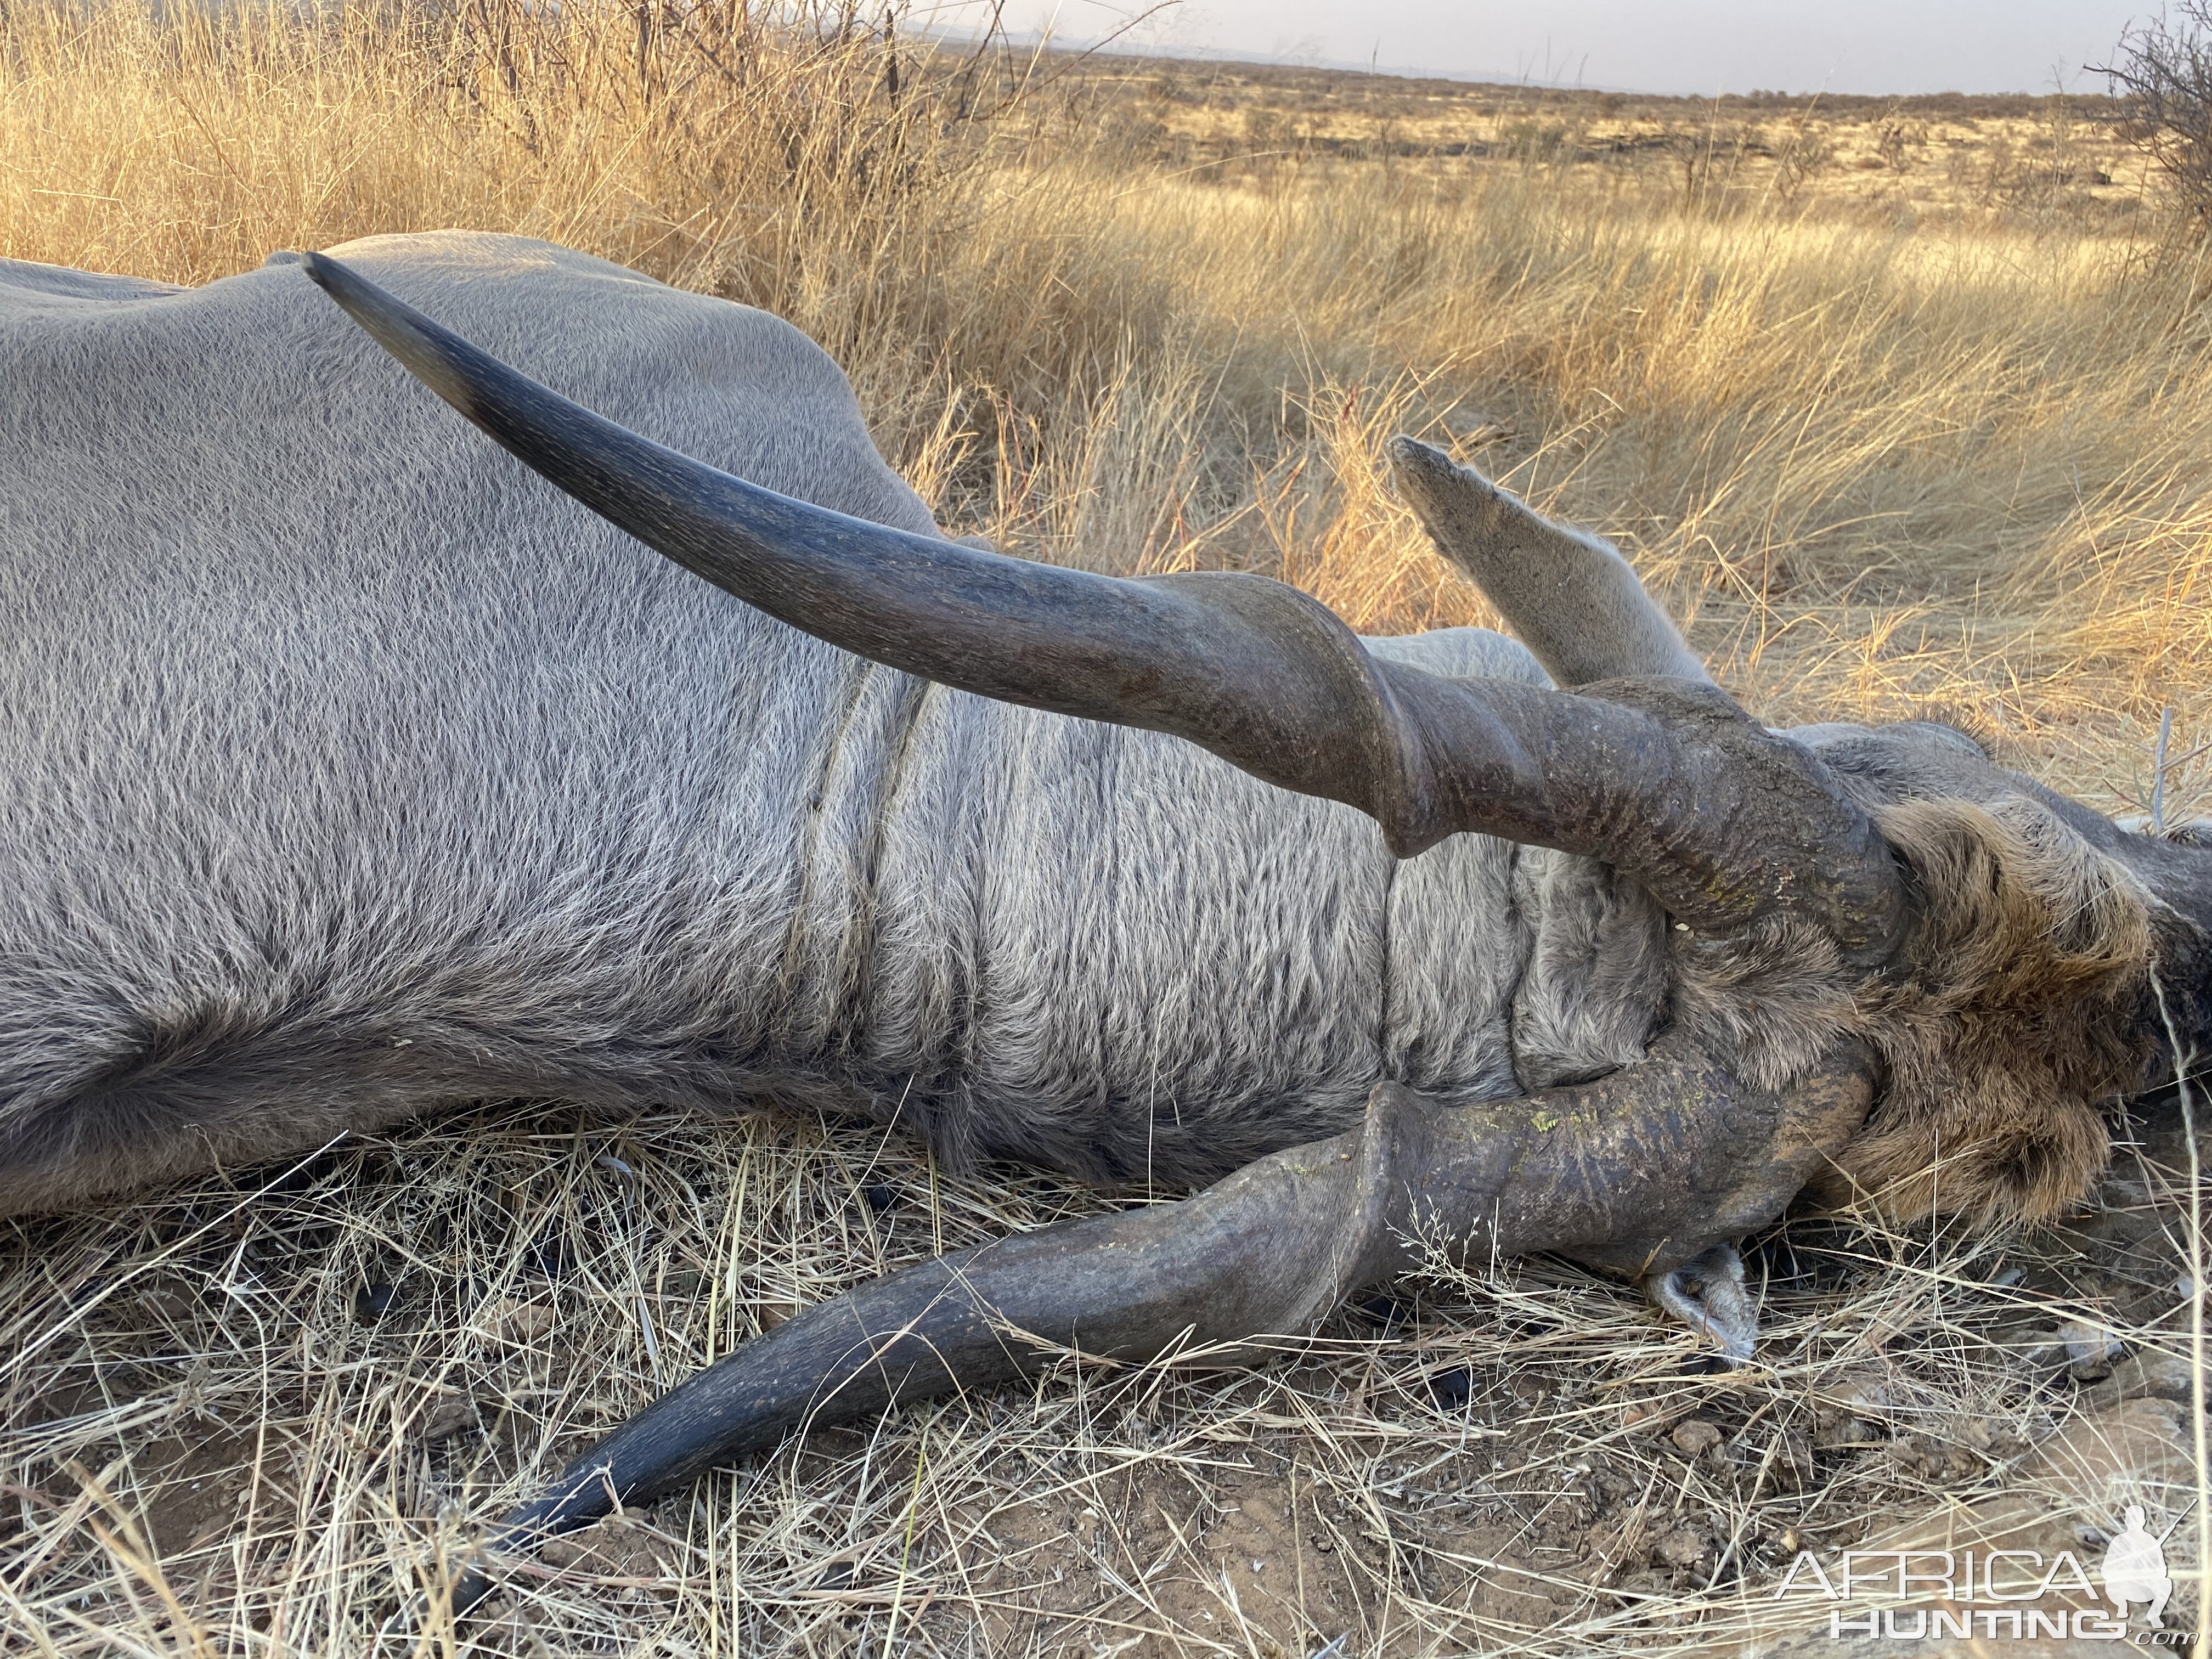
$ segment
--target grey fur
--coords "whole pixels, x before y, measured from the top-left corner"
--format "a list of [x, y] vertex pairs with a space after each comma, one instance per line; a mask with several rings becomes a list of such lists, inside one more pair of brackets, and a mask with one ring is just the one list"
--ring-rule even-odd
[[[1685, 1021], [1778, 1086], [1844, 1030], [1869, 974], [1822, 936], [1683, 940], [1645, 891], [1595, 860], [1460, 833], [1401, 863], [1359, 811], [1273, 787], [1176, 738], [987, 702], [862, 661], [783, 626], [647, 551], [491, 448], [282, 260], [198, 290], [0, 262], [0, 1217], [296, 1151], [467, 1097], [550, 1093], [616, 1107], [802, 1100], [909, 1124], [958, 1163], [1003, 1154], [1109, 1182], [1184, 1187], [1352, 1127], [1381, 1081], [1454, 1105], [1601, 1076], [1638, 1059], [1668, 1020]], [[647, 437], [776, 491], [927, 536], [936, 526], [874, 449], [844, 376], [789, 325], [537, 242], [447, 233], [349, 244], [347, 263], [514, 366]], [[1395, 456], [1443, 544], [1563, 678], [1659, 675], [1620, 691], [1698, 708], [1704, 672], [1611, 549], [1532, 515], [1474, 475], [1404, 448]], [[2185, 969], [2183, 1029], [2205, 1030], [2206, 853], [2135, 835], [1995, 766], [1946, 727], [1808, 728], [1795, 752], [1863, 802], [2028, 800], [2161, 900], [2161, 961]], [[1368, 643], [1373, 655], [1442, 674], [1545, 684], [1536, 655], [1501, 635], [1464, 629]]]
[[[987, 703], [871, 666], [781, 627], [666, 564], [498, 455], [388, 360], [285, 262], [191, 291], [11, 263], [0, 268], [0, 1214], [67, 1206], [101, 1193], [292, 1152], [459, 1098], [522, 1092], [729, 1109], [780, 1097], [902, 1119], [959, 1159], [1006, 1154], [1105, 1180], [1188, 1184], [1355, 1122], [1374, 1083], [1392, 1077], [1451, 1100], [1492, 1097], [1601, 1063], [1642, 1036], [1564, 985], [1617, 899], [1601, 867], [1462, 836], [1399, 867], [1358, 813], [1274, 790], [1175, 740]], [[537, 376], [655, 439], [789, 494], [899, 526], [931, 532], [930, 515], [875, 453], [843, 375], [787, 324], [541, 244], [451, 233], [351, 244], [348, 260]], [[1495, 634], [1458, 629], [1375, 645], [1379, 653], [1445, 672], [1541, 679], [1527, 652]], [[1523, 974], [1537, 933], [1560, 943], [1534, 983]]]

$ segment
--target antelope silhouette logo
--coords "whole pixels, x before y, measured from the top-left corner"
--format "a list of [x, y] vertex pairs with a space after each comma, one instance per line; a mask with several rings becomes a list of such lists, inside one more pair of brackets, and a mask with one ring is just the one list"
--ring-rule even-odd
[[2107, 1546], [2101, 1569], [2106, 1593], [2124, 1623], [2131, 1602], [2148, 1602], [2148, 1622], [2152, 1628], [2162, 1628], [2161, 1615], [2173, 1585], [2166, 1571], [2161, 1540], [2150, 1534], [2145, 1528], [2143, 1508], [2132, 1504], [2124, 1510], [2125, 1527]]

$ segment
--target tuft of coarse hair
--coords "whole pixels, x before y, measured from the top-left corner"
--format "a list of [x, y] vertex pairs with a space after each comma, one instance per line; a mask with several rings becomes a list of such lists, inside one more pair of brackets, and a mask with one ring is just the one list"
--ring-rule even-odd
[[1892, 1226], [1956, 1221], [1978, 1230], [2051, 1222], [2087, 1195], [2109, 1153], [2106, 1111], [2143, 1085], [2158, 1032], [2152, 981], [2158, 953], [2155, 902], [2131, 872], [2034, 801], [2019, 797], [1988, 807], [1956, 799], [1921, 799], [1870, 809], [1911, 885], [1912, 928], [1895, 963], [1871, 979], [1856, 976], [1824, 933], [1790, 917], [1729, 939], [1683, 940], [1676, 957], [1672, 1014], [1759, 1086], [1784, 1086], [1849, 1035], [1865, 1038], [1879, 1054], [1885, 1079], [1868, 1122], [1806, 1196], [1821, 1207], [1865, 1207]]
[[1958, 1218], [1977, 1226], [2049, 1222], [2084, 1200], [2109, 1155], [2106, 1109], [2141, 1086], [2156, 1048], [2152, 980], [2157, 951], [2152, 900], [2131, 872], [2032, 800], [2016, 797], [1988, 807], [1955, 799], [1917, 800], [1878, 809], [1878, 826], [1910, 872], [1917, 920], [1900, 965], [1862, 995], [1863, 1029], [1882, 1054], [1888, 1076], [1879, 1105], [1830, 1183], [1867, 1196], [1894, 1220]]

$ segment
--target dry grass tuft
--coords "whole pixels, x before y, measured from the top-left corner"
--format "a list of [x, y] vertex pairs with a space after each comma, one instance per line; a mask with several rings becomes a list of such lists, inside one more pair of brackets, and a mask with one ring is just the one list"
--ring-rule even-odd
[[[2149, 800], [2149, 733], [2176, 708], [2167, 813], [2203, 810], [2212, 723], [2212, 318], [2205, 267], [2120, 213], [1987, 191], [1927, 216], [1824, 184], [1691, 191], [1665, 144], [1601, 158], [1507, 129], [1494, 145], [1285, 144], [1275, 117], [1243, 121], [1265, 168], [1179, 167], [1146, 111], [1147, 78], [941, 53], [807, 15], [772, 26], [744, 7], [166, 9], [30, 1], [0, 10], [0, 254], [204, 282], [287, 247], [449, 223], [544, 235], [793, 317], [848, 367], [884, 447], [954, 525], [1024, 550], [1120, 569], [1233, 566], [1280, 573], [1378, 632], [1484, 619], [1387, 489], [1379, 446], [1401, 428], [1446, 441], [1550, 510], [1619, 537], [1731, 686], [1775, 719], [1946, 712], [1996, 740], [2010, 760], [2116, 811]], [[1547, 1263], [1504, 1266], [1343, 1316], [1322, 1349], [1250, 1378], [1086, 1370], [808, 1441], [523, 1573], [489, 1624], [426, 1637], [436, 1651], [1316, 1653], [1684, 1652], [1809, 1625], [1765, 1598], [1789, 1551], [1925, 1531], [2072, 1540], [2134, 1493], [2172, 1520], [2193, 1491], [2169, 1361], [2185, 1353], [2184, 1154], [2169, 1124], [2124, 1155], [2100, 1206], [2052, 1239], [1979, 1244], [1792, 1227], [1763, 1245], [1770, 1339], [1757, 1370], [1711, 1375], [1626, 1291]], [[493, 1110], [264, 1174], [0, 1236], [0, 1647], [37, 1653], [418, 1650], [377, 1626], [422, 1562], [648, 1396], [795, 1308], [898, 1262], [1097, 1205], [1033, 1175], [940, 1181], [906, 1141], [788, 1121], [593, 1121], [551, 1107]], [[2106, 1382], [2070, 1376], [2063, 1326], [2107, 1328], [2135, 1351]]]
[[[433, 1650], [540, 1651], [1310, 1654], [1341, 1638], [1346, 1654], [1685, 1653], [1824, 1625], [1824, 1606], [1771, 1599], [1794, 1552], [1930, 1541], [2094, 1553], [2126, 1501], [2180, 1518], [2195, 1490], [2185, 1441], [2189, 1303], [2175, 1291], [2176, 1138], [2171, 1123], [2126, 1147], [2097, 1214], [2030, 1248], [1799, 1224], [1761, 1244], [1766, 1336], [1757, 1368], [1715, 1372], [1625, 1289], [1544, 1261], [1447, 1274], [1341, 1315], [1316, 1348], [1252, 1376], [1087, 1367], [806, 1441], [523, 1565], [484, 1622], [424, 1633]], [[947, 1182], [896, 1138], [750, 1117], [706, 1137], [684, 1117], [597, 1122], [564, 1109], [496, 1109], [376, 1146], [349, 1146], [249, 1188], [210, 1182], [115, 1213], [24, 1228], [0, 1277], [0, 1385], [9, 1406], [0, 1605], [22, 1651], [421, 1651], [386, 1620], [473, 1522], [531, 1492], [599, 1431], [795, 1308], [898, 1265], [1093, 1206], [1054, 1182], [1009, 1169]], [[2069, 1377], [2069, 1329], [2091, 1325], [2131, 1350], [2103, 1380]]]

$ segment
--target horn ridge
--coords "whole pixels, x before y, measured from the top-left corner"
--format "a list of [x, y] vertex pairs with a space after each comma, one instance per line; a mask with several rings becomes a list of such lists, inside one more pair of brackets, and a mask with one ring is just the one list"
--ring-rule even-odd
[[1900, 883], [1865, 816], [1802, 748], [1765, 737], [1717, 687], [1621, 682], [1575, 694], [1505, 680], [1452, 678], [1373, 658], [1334, 611], [1292, 587], [1256, 574], [1209, 572], [1124, 579], [1023, 560], [863, 520], [782, 495], [665, 448], [559, 396], [432, 322], [334, 258], [310, 252], [305, 272], [416, 376], [520, 459], [617, 526], [748, 604], [842, 648], [961, 690], [1059, 714], [1159, 731], [1192, 742], [1273, 786], [1351, 805], [1376, 820], [1392, 852], [1407, 857], [1468, 830], [1601, 858], [1645, 884], [1670, 910], [1696, 928], [1734, 928], [1777, 908], [1844, 905], [1848, 945], [1887, 941], [1898, 927]]
[[[1018, 1233], [869, 1282], [808, 1310], [690, 1377], [574, 1461], [544, 1495], [507, 1515], [488, 1543], [514, 1549], [591, 1522], [618, 1502], [649, 1500], [720, 1463], [770, 1448], [802, 1425], [854, 1422], [895, 1405], [1036, 1374], [1065, 1349], [1139, 1364], [1200, 1350], [1208, 1364], [1243, 1363], [1271, 1346], [1304, 1340], [1348, 1294], [1415, 1267], [1431, 1249], [1458, 1262], [1547, 1250], [1631, 1277], [1664, 1272], [1775, 1218], [1811, 1176], [1827, 1169], [1864, 1120], [1874, 1091], [1874, 1058], [1856, 1039], [1840, 1042], [1785, 1088], [1748, 1085], [1683, 1035], [1670, 1032], [1641, 1061], [1594, 1080], [1478, 1105], [1443, 1105], [1393, 1082], [1376, 1085], [1359, 1127], [1256, 1161], [1194, 1197]], [[491, 1588], [490, 1564], [479, 1557], [452, 1592], [457, 1611]]]

